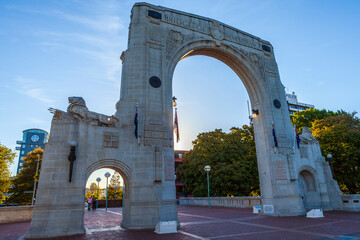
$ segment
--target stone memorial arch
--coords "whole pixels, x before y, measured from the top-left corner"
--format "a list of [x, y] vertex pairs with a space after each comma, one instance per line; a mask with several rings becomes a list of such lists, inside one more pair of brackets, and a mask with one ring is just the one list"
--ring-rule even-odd
[[[85, 184], [89, 175], [98, 168], [107, 167], [118, 170], [125, 180], [126, 187], [124, 216], [122, 226], [129, 229], [154, 229], [156, 224], [162, 221], [178, 221], [175, 195], [173, 133], [172, 78], [175, 67], [181, 59], [196, 55], [203, 55], [215, 58], [226, 64], [239, 76], [248, 91], [254, 115], [253, 122], [254, 126], [263, 211], [263, 214], [279, 216], [305, 215], [305, 205], [303, 198], [304, 184], [312, 180], [312, 187], [310, 191], [316, 191], [317, 198], [309, 202], [324, 209], [341, 209], [340, 197], [341, 193], [331, 174], [329, 166], [322, 156], [318, 143], [307, 130], [301, 137], [302, 141], [296, 146], [294, 130], [291, 124], [283, 86], [281, 82], [273, 48], [269, 42], [212, 19], [145, 3], [136, 3], [132, 9], [129, 36], [128, 49], [121, 54], [123, 64], [120, 99], [116, 105], [116, 112], [112, 117], [89, 111], [82, 97], [70, 97], [67, 112], [51, 108], [54, 114], [49, 140], [45, 149], [36, 203], [30, 228], [26, 237], [42, 238], [83, 233], [84, 202]], [[136, 139], [134, 120], [137, 111], [137, 137]]]

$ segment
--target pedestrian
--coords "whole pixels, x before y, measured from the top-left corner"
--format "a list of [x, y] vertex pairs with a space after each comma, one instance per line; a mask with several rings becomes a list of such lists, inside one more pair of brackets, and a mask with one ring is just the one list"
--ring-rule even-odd
[[92, 209], [95, 210], [96, 210], [96, 204], [97, 200], [95, 196], [93, 196], [92, 199], [92, 206], [93, 204]]
[[88, 202], [88, 210], [92, 209], [91, 208], [92, 201], [92, 197], [90, 196], [89, 195]]

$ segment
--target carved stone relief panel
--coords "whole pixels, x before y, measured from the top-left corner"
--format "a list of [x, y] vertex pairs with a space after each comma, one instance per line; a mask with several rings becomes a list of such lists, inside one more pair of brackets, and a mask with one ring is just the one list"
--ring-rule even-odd
[[160, 45], [162, 44], [163, 35], [161, 31], [160, 31], [155, 28], [154, 29], [150, 29], [148, 37], [149, 39], [148, 41], [152, 43], [154, 43]]
[[119, 133], [117, 132], [104, 132], [104, 144], [103, 144], [105, 148], [118, 148], [119, 142]]
[[167, 135], [167, 131], [166, 127], [159, 125], [145, 125], [144, 134], [144, 145], [147, 146], [162, 146], [160, 147], [172, 146], [170, 138]]
[[173, 158], [169, 157], [168, 157], [164, 159], [165, 163], [165, 180], [168, 181], [173, 181], [175, 177], [174, 168], [174, 162]]
[[170, 24], [184, 28], [194, 31], [209, 35], [213, 37], [217, 40], [225, 40], [233, 42], [244, 46], [253, 48], [258, 50], [262, 50], [262, 45], [260, 41], [250, 35], [236, 29], [212, 20], [206, 18], [185, 16], [180, 14], [170, 13], [166, 12], [162, 21], [166, 23]]
[[178, 47], [184, 42], [184, 35], [180, 32], [172, 30], [170, 30], [167, 37], [166, 55], [166, 59], [167, 61], [169, 60], [176, 49]]
[[265, 60], [266, 71], [268, 72], [277, 74], [278, 71], [277, 66], [277, 65], [274, 59], [270, 58]]
[[274, 167], [275, 179], [278, 180], [286, 180], [287, 178], [287, 174], [285, 162], [281, 161], [275, 161], [274, 163]]
[[254, 66], [258, 71], [263, 78], [264, 79], [265, 79], [264, 62], [264, 61], [263, 57], [256, 53], [247, 51], [242, 48], [238, 47], [239, 46], [232, 45], [232, 47], [244, 55]]
[[222, 29], [222, 27], [218, 22], [214, 22], [212, 23], [211, 34], [215, 39], [220, 41], [224, 39], [224, 33]]
[[159, 147], [155, 147], [155, 158], [154, 165], [155, 172], [154, 181], [157, 183], [161, 182], [162, 176], [162, 157], [161, 148]]

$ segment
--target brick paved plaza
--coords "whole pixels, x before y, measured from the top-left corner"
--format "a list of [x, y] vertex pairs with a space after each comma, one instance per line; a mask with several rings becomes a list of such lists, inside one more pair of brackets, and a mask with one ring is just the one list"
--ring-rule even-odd
[[[244, 209], [224, 208], [216, 207], [209, 209], [205, 207], [187, 206], [178, 206], [178, 215], [181, 222], [181, 226], [178, 234], [171, 234], [159, 235], [150, 230], [126, 230], [121, 228], [120, 225], [122, 219], [121, 208], [109, 208], [107, 212], [103, 209], [85, 212], [85, 219], [86, 235], [81, 235], [69, 237], [55, 238], [56, 239], [129, 239], [133, 240], [142, 239], [212, 239], [287, 239], [291, 240], [298, 239], [360, 239], [360, 213], [342, 212], [325, 212], [325, 218], [311, 219], [303, 217], [271, 217], [258, 215], [252, 213], [251, 209]], [[0, 239], [23, 239], [25, 233], [30, 226], [30, 222], [19, 222], [21, 223], [0, 224]]]

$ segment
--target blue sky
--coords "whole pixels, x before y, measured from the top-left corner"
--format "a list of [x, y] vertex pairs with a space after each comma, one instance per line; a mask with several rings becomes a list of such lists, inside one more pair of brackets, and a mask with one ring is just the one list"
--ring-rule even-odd
[[[128, 28], [131, 8], [135, 1], [85, 1], [75, 0], [53, 1], [22, 1], [0, 1], [0, 123], [1, 129], [0, 142], [6, 146], [14, 149], [16, 140], [22, 139], [22, 131], [29, 128], [39, 128], [49, 131], [52, 115], [46, 110], [50, 107], [67, 110], [67, 96], [81, 96], [85, 99], [90, 110], [111, 115], [115, 112], [115, 106], [120, 94], [121, 62], [118, 58], [127, 47]], [[271, 42], [274, 47], [281, 78], [288, 92], [295, 91], [300, 102], [314, 104], [317, 108], [334, 110], [343, 109], [350, 112], [359, 111], [360, 96], [358, 92], [360, 88], [359, 62], [360, 50], [360, 1], [299, 0], [293, 1], [278, 0], [194, 1], [147, 1], [150, 3], [180, 10], [215, 19]], [[241, 81], [230, 68], [217, 60], [208, 57], [196, 56], [180, 61], [174, 73], [173, 91], [178, 100], [178, 114], [180, 126], [181, 141], [174, 147], [178, 149], [189, 149], [198, 132], [209, 131], [219, 127], [226, 131], [233, 126], [241, 126], [248, 123], [247, 104], [248, 95]], [[11, 171], [16, 172], [15, 164]]]

